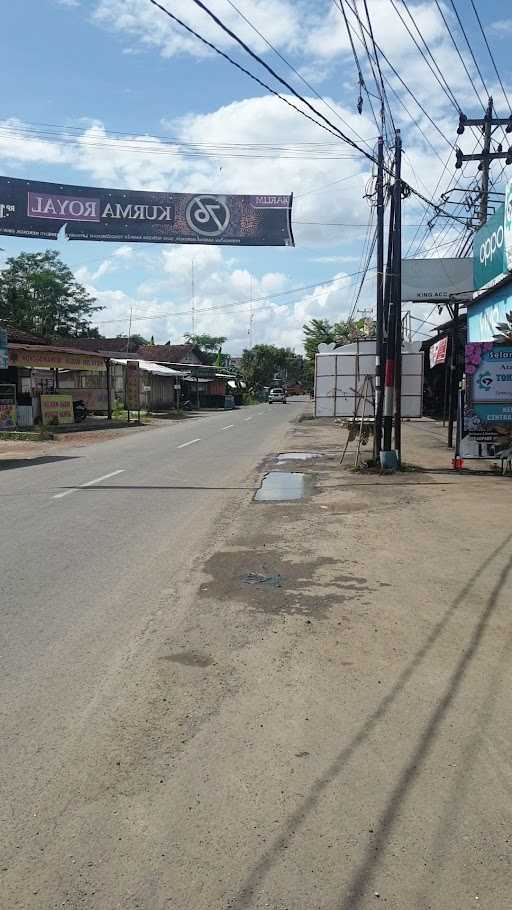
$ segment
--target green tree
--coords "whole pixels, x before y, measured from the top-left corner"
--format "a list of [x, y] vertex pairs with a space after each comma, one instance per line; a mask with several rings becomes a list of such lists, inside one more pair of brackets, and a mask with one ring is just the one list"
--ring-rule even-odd
[[91, 327], [91, 317], [103, 307], [95, 305], [96, 301], [75, 279], [73, 273], [61, 260], [57, 251], [48, 250], [42, 253], [23, 253], [7, 259], [5, 267], [0, 275], [0, 319], [34, 334], [52, 338], [56, 336], [75, 337], [98, 336], [98, 330]]
[[[129, 348], [131, 352], [135, 352], [139, 347], [146, 345], [150, 343], [154, 344], [154, 340], [150, 342], [143, 336], [135, 333], [130, 336], [130, 341]], [[122, 333], [115, 336], [120, 339], [125, 339], [128, 343], [128, 335]]]
[[240, 371], [250, 390], [259, 391], [265, 386], [270, 386], [275, 379], [280, 379], [289, 383], [303, 382], [304, 362], [302, 357], [289, 348], [278, 348], [272, 345], [261, 344], [243, 352], [241, 362]]
[[305, 373], [307, 386], [312, 386], [314, 379], [314, 372], [315, 356], [321, 343], [341, 345], [353, 342], [357, 340], [366, 339], [375, 337], [375, 331], [376, 325], [373, 319], [364, 317], [358, 320], [340, 321], [333, 324], [324, 319], [313, 319], [303, 326], [304, 336], [304, 347], [306, 355]]
[[184, 336], [186, 342], [194, 345], [200, 349], [208, 363], [212, 365], [215, 363], [219, 350], [228, 338], [221, 336], [213, 336], [206, 334], [194, 334], [186, 333]]

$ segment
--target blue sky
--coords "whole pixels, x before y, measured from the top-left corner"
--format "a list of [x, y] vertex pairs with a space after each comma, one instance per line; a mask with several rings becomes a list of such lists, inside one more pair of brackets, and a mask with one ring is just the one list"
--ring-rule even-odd
[[[3, 7], [0, 39], [3, 69], [0, 121], [0, 172], [11, 176], [90, 185], [196, 192], [294, 193], [295, 247], [242, 249], [87, 243], [39, 243], [0, 237], [4, 258], [23, 249], [38, 250], [54, 245], [105, 309], [97, 318], [104, 335], [126, 332], [131, 307], [134, 313], [134, 329], [158, 341], [179, 340], [191, 327], [191, 277], [193, 260], [198, 331], [228, 335], [226, 349], [238, 354], [247, 345], [251, 294], [254, 302], [253, 341], [287, 344], [300, 350], [303, 322], [313, 317], [345, 318], [354, 306], [355, 279], [343, 278], [361, 269], [370, 216], [371, 167], [360, 155], [293, 111], [191, 38], [146, 0], [19, 0]], [[209, 0], [208, 5], [286, 78], [347, 133], [371, 149], [378, 133], [365, 96], [362, 117], [356, 113], [357, 75], [342, 16], [332, 0], [236, 0], [235, 5], [336, 110], [327, 109], [268, 48], [228, 0]], [[434, 123], [430, 122], [387, 65], [383, 63], [394, 120], [404, 133], [404, 178], [427, 196], [458, 183], [468, 187], [477, 173], [472, 165], [456, 173], [450, 144], [456, 140], [457, 113], [413, 44], [389, 0], [369, 0], [375, 38]], [[434, 2], [407, 4], [460, 106], [471, 116], [482, 110]], [[429, 232], [424, 205], [412, 198], [404, 205], [405, 249], [418, 256], [455, 254], [460, 227], [440, 219]], [[510, 48], [512, 21], [504, 3], [476, 1], [507, 94], [512, 95]], [[165, 6], [262, 77], [271, 80], [190, 0], [164, 0]], [[506, 105], [469, 0], [456, 3], [486, 85], [503, 115]], [[442, 8], [481, 97], [486, 94], [449, 3]], [[374, 289], [371, 279], [362, 291], [356, 310], [372, 310]], [[363, 49], [356, 43], [367, 85], [374, 92]], [[467, 131], [460, 144], [471, 151], [477, 138]], [[211, 154], [189, 156], [190, 142]], [[278, 295], [315, 282], [315, 289]], [[402, 0], [394, 0], [412, 27]], [[421, 318], [429, 312], [421, 307], [414, 312]], [[405, 103], [416, 124], [399, 104]]]

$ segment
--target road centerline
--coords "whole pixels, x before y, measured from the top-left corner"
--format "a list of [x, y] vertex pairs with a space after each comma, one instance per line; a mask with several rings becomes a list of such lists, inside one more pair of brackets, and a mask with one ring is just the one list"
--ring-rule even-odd
[[70, 494], [103, 481], [124, 472], [125, 469], [119, 469], [114, 471], [100, 477], [87, 482], [75, 487], [70, 488], [60, 493], [54, 495], [52, 498], [56, 499], [60, 499]]
[[225, 426], [220, 429], [224, 430], [235, 427], [234, 426], [234, 424], [230, 424], [230, 425]]
[[181, 449], [191, 445], [200, 441], [201, 441], [199, 437], [189, 441], [178, 446], [176, 448]]

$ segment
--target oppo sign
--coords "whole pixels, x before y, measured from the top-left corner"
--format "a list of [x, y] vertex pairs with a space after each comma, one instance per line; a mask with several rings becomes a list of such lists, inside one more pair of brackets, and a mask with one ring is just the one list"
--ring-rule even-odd
[[[480, 244], [479, 257], [480, 263], [485, 266], [489, 260], [492, 262], [498, 250], [498, 254], [502, 257], [502, 252], [504, 237], [504, 232], [503, 225], [500, 225], [495, 231]], [[502, 260], [500, 258], [500, 266]]]
[[473, 246], [473, 257], [474, 289], [478, 290], [494, 284], [508, 272], [505, 253], [505, 206], [503, 203], [486, 224], [475, 234]]

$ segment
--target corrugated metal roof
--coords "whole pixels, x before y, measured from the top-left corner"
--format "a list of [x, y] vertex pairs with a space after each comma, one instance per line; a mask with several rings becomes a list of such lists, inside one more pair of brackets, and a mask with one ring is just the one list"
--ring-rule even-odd
[[[162, 365], [158, 363], [146, 360], [139, 360], [139, 366], [141, 370], [157, 375], [168, 376], [183, 377], [184, 373]], [[122, 358], [111, 358], [111, 363], [119, 363], [125, 365], [129, 362], [133, 362], [133, 358], [128, 359]]]

